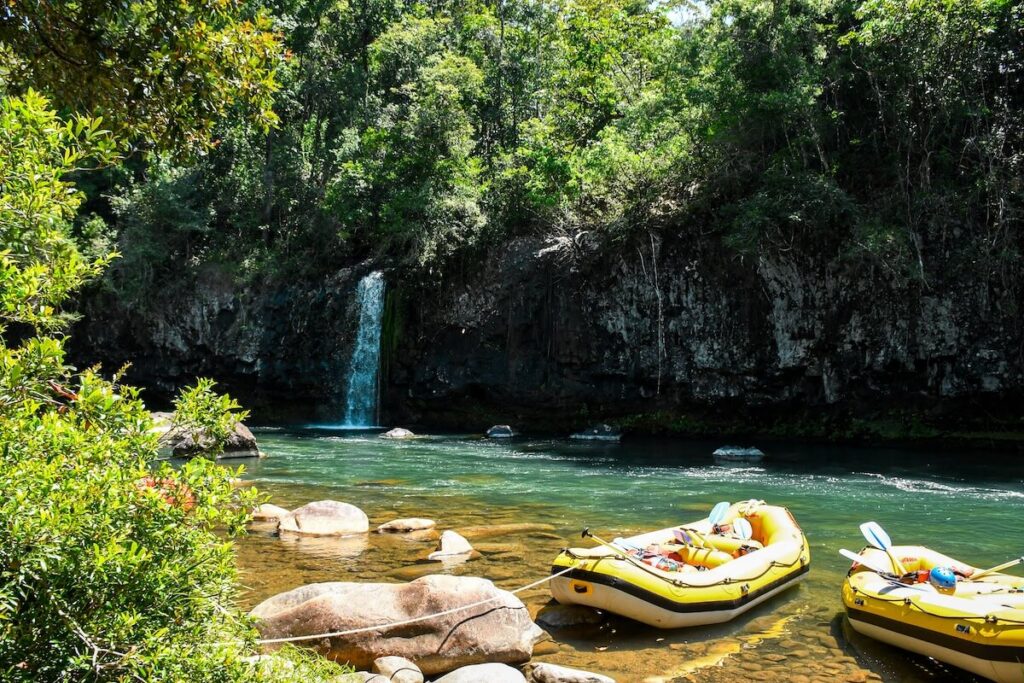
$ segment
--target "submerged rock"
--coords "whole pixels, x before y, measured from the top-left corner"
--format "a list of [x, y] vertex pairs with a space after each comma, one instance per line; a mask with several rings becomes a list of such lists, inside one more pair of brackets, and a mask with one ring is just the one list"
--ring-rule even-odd
[[527, 679], [531, 683], [615, 683], [614, 679], [603, 675], [548, 663], [539, 663], [528, 666]]
[[431, 529], [436, 526], [436, 522], [432, 519], [420, 518], [403, 518], [390, 521], [380, 525], [376, 530], [380, 533], [404, 533]]
[[495, 425], [487, 430], [486, 437], [499, 439], [504, 438], [511, 438], [517, 435], [516, 434], [512, 427], [508, 425]]
[[278, 522], [282, 519], [292, 514], [291, 511], [273, 504], [265, 503], [258, 506], [254, 511], [252, 517], [252, 522]]
[[519, 671], [504, 664], [494, 663], [484, 664], [462, 667], [438, 679], [433, 683], [525, 683], [526, 679]]
[[461, 535], [451, 530], [447, 530], [442, 533], [437, 550], [429, 554], [427, 560], [443, 560], [447, 558], [462, 556], [468, 556], [474, 552], [472, 545]]
[[337, 501], [325, 500], [309, 503], [293, 511], [281, 520], [277, 531], [283, 533], [294, 533], [321, 536], [339, 536], [364, 533], [368, 531], [369, 523], [366, 514], [354, 505]]
[[615, 442], [621, 441], [621, 433], [618, 429], [606, 424], [598, 424], [571, 435], [570, 439], [579, 440], [585, 440]]
[[411, 439], [417, 437], [414, 433], [407, 429], [401, 428], [394, 428], [380, 435], [380, 438], [395, 439]]
[[580, 605], [565, 605], [554, 603], [545, 606], [538, 613], [535, 621], [543, 627], [553, 629], [599, 624], [605, 619], [601, 613], [591, 608]]
[[[403, 584], [333, 582], [307, 585], [275, 596], [258, 605], [252, 612], [263, 638], [300, 636], [381, 626], [373, 630], [306, 643], [331, 659], [364, 669], [383, 656], [398, 656], [411, 660], [428, 676], [475, 664], [490, 662], [517, 664], [529, 661], [535, 643], [545, 635], [533, 622], [524, 604], [513, 594], [496, 588], [492, 582], [481, 578], [432, 575]], [[431, 615], [484, 600], [488, 603], [441, 616], [431, 616], [410, 626], [390, 628], [386, 625], [418, 617]], [[484, 677], [474, 681], [503, 680]]]
[[547, 532], [554, 531], [556, 527], [550, 524], [542, 523], [504, 523], [506, 524], [484, 525], [465, 527], [459, 529], [459, 533], [464, 537], [473, 539], [480, 538], [486, 538], [535, 532]]

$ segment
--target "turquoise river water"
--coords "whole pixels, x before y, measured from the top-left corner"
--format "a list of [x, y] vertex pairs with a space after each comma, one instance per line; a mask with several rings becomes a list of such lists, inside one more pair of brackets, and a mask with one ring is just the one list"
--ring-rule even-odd
[[[992, 566], [1024, 552], [1021, 517], [1024, 506], [1024, 477], [1011, 456], [760, 443], [769, 456], [757, 466], [717, 464], [710, 453], [722, 443], [629, 439], [618, 445], [522, 438], [503, 443], [474, 436], [434, 436], [405, 441], [387, 441], [371, 433], [308, 430], [261, 430], [256, 434], [267, 458], [247, 462], [245, 476], [279, 505], [291, 508], [313, 500], [332, 499], [352, 503], [367, 512], [373, 526], [397, 517], [428, 517], [437, 520], [438, 529], [466, 529], [482, 557], [450, 568], [423, 560], [436, 543], [436, 533], [411, 537], [373, 534], [352, 539], [279, 538], [269, 530], [256, 528], [238, 544], [246, 606], [304, 583], [335, 580], [404, 581], [435, 572], [482, 576], [509, 590], [545, 576], [560, 547], [583, 544], [579, 532], [584, 525], [605, 538], [701, 519], [717, 501], [757, 498], [789, 507], [807, 535], [812, 549], [812, 570], [804, 583], [727, 625], [663, 632], [613, 617], [598, 625], [551, 631], [552, 641], [538, 645], [536, 659], [607, 673], [620, 681], [833, 680], [952, 681], [973, 680], [962, 672], [857, 636], [843, 623], [839, 589], [849, 564], [836, 552], [842, 547], [859, 550], [864, 544], [857, 525], [870, 519], [879, 522], [898, 544], [924, 544], [978, 566]], [[545, 585], [520, 595], [534, 613], [550, 598]]]

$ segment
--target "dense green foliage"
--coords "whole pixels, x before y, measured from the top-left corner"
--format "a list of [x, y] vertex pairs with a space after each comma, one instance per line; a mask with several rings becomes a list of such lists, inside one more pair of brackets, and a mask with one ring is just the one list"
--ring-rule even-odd
[[927, 285], [931, 278], [964, 269], [981, 277], [1011, 278], [1019, 272], [1024, 79], [1024, 8], [1011, 0], [920, 2], [912, 0], [720, 0], [681, 9], [632, 0], [564, 0], [557, 2], [366, 0], [360, 2], [295, 0], [272, 5], [294, 57], [281, 75], [280, 128], [266, 134], [242, 121], [221, 127], [217, 152], [187, 170], [163, 164], [152, 167], [115, 207], [126, 258], [112, 281], [123, 290], [160, 279], [152, 259], [130, 255], [155, 249], [177, 255], [175, 278], [181, 280], [181, 265], [228, 261], [247, 272], [329, 271], [348, 260], [376, 253], [433, 270], [517, 235], [538, 235], [563, 244], [584, 229], [614, 242], [644, 231], [699, 232], [744, 253], [783, 249], [881, 266], [897, 280]]
[[[135, 142], [181, 152], [201, 147], [215, 116], [235, 104], [264, 106], [275, 86], [272, 75], [277, 39], [233, 3], [145, 2], [141, 4], [8, 2], [0, 18], [0, 294], [0, 679], [7, 681], [318, 681], [337, 675], [339, 668], [289, 652], [256, 662], [255, 631], [234, 605], [237, 586], [230, 536], [238, 531], [259, 494], [232, 486], [233, 471], [200, 457], [176, 469], [159, 458], [157, 432], [136, 390], [92, 369], [79, 372], [65, 363], [63, 332], [71, 318], [64, 309], [69, 296], [100, 272], [114, 255], [103, 252], [101, 238], [82, 249], [71, 227], [82, 198], [70, 179], [83, 169], [116, 162], [120, 152]], [[201, 381], [178, 400], [176, 421], [188, 427], [210, 429], [215, 448], [238, 416], [232, 400], [214, 395], [210, 382]], [[103, 230], [84, 222], [77, 235], [98, 237]], [[106, 123], [99, 112], [112, 114], [116, 120]]]
[[255, 109], [263, 125], [276, 120], [270, 108], [277, 83], [273, 75], [280, 57], [279, 43], [266, 14], [242, 2], [218, 0], [164, 1], [113, 3], [97, 0], [66, 2], [47, 0], [11, 0], [0, 17], [0, 41], [6, 61], [0, 77], [14, 95], [24, 85], [44, 87], [60, 106], [105, 117], [123, 141], [179, 152], [206, 144], [211, 126], [237, 101]]

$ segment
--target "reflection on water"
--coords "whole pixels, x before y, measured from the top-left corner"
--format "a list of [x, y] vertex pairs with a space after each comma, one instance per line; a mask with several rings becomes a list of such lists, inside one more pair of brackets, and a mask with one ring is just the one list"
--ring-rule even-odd
[[[730, 624], [678, 631], [660, 631], [612, 618], [597, 626], [553, 632], [554, 642], [540, 645], [538, 659], [604, 672], [622, 681], [724, 680], [965, 680], [962, 673], [852, 634], [840, 616], [839, 588], [848, 564], [836, 553], [839, 547], [859, 548], [864, 544], [856, 525], [871, 518], [881, 523], [899, 544], [924, 543], [977, 565], [991, 566], [1020, 553], [1008, 534], [984, 533], [985, 529], [1016, 529], [1024, 493], [1020, 471], [993, 458], [913, 451], [759, 444], [769, 457], [755, 466], [716, 465], [710, 454], [721, 443], [647, 440], [626, 441], [620, 445], [527, 439], [498, 442], [472, 437], [433, 437], [404, 441], [383, 440], [366, 433], [341, 433], [322, 430], [257, 434], [268, 458], [251, 464], [246, 475], [277, 504], [291, 508], [319, 498], [355, 503], [369, 515], [372, 527], [396, 517], [430, 517], [438, 521], [438, 529], [412, 535], [372, 534], [343, 539], [277, 538], [270, 528], [257, 528], [238, 545], [246, 606], [284, 590], [315, 581], [407, 581], [432, 572], [483, 576], [510, 590], [548, 574], [551, 560], [564, 546], [581, 544], [579, 529], [589, 525], [598, 535], [623, 536], [703, 517], [716, 501], [758, 498], [789, 507], [805, 530], [812, 548], [812, 570], [806, 582]], [[425, 560], [442, 529], [463, 530], [480, 552], [480, 557], [451, 567]], [[519, 595], [535, 613], [550, 599], [546, 586]]]

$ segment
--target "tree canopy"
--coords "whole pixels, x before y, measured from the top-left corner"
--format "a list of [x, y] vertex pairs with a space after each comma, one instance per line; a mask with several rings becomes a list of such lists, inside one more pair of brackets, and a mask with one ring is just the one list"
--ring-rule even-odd
[[[194, 263], [232, 259], [250, 274], [274, 274], [282, 269], [321, 272], [373, 253], [429, 272], [520, 235], [556, 238], [586, 230], [614, 242], [651, 230], [713, 234], [741, 254], [797, 246], [884, 268], [899, 280], [926, 286], [933, 274], [950, 272], [941, 246], [955, 223], [967, 236], [957, 245], [957, 268], [980, 258], [1005, 274], [1018, 268], [1021, 152], [1022, 7], [1006, 0], [924, 3], [907, 0], [716, 0], [689, 9], [629, 0], [547, 2], [370, 0], [359, 2], [288, 2], [271, 6], [293, 58], [281, 72], [280, 127], [266, 133], [239, 119], [220, 125], [218, 149], [189, 171], [197, 188], [187, 202], [204, 227], [174, 238]], [[147, 231], [129, 216], [151, 212], [159, 203], [157, 187], [181, 172], [162, 166], [154, 169], [110, 220], [129, 220], [133, 237], [122, 241], [123, 249], [145, 248]], [[129, 258], [122, 265], [120, 283], [139, 280]], [[166, 239], [167, 231], [152, 228], [151, 239]]]

